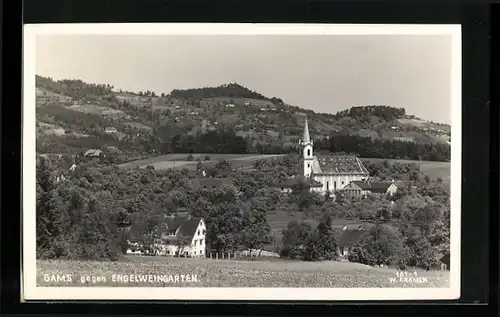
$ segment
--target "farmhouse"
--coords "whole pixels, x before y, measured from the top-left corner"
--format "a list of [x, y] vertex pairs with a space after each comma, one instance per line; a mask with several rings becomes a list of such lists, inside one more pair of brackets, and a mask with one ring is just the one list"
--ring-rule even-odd
[[191, 215], [185, 215], [179, 214], [177, 215], [171, 215], [166, 217], [164, 226], [160, 230], [161, 238], [161, 242], [158, 246], [159, 250], [159, 255], [171, 256], [194, 257], [205, 257], [206, 241], [206, 227], [203, 218], [192, 217]]
[[353, 181], [343, 188], [343, 193], [351, 197], [364, 197], [370, 194], [381, 195], [388, 195], [392, 196], [397, 191], [397, 187], [394, 181], [390, 182], [373, 182], [369, 180], [367, 181]]
[[303, 137], [300, 143], [302, 150], [302, 158], [301, 163], [303, 172], [303, 176], [310, 178], [323, 185], [319, 191], [325, 193], [329, 191], [334, 191], [342, 189], [348, 184], [353, 181], [364, 181], [368, 179], [369, 173], [360, 160], [355, 155], [313, 155], [313, 142], [309, 135], [308, 124], [306, 118]]
[[347, 259], [349, 255], [350, 250], [354, 244], [360, 240], [364, 233], [364, 229], [362, 225], [347, 225], [343, 227], [341, 235], [337, 245], [337, 252], [338, 256], [342, 259]]

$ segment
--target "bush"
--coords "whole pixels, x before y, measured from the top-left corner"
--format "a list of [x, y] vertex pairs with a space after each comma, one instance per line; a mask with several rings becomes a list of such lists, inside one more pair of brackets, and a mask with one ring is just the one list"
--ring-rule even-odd
[[204, 161], [210, 161], [210, 157], [207, 155], [206, 157], [205, 155]]
[[189, 154], [187, 157], [187, 161], [193, 161], [194, 159], [193, 155]]
[[389, 265], [394, 264], [402, 267], [406, 267], [408, 256], [408, 252], [404, 245], [404, 240], [399, 229], [388, 225], [377, 225], [370, 230], [353, 246], [349, 256], [349, 261], [373, 266], [374, 265]]

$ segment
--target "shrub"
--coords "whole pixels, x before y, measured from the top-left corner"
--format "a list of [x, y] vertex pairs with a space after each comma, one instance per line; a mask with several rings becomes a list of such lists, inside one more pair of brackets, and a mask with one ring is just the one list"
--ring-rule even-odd
[[377, 225], [370, 230], [353, 246], [349, 256], [349, 261], [356, 262], [368, 265], [379, 265], [381, 264], [388, 265], [392, 264], [405, 267], [407, 262], [407, 256], [408, 252], [404, 246], [404, 240], [398, 228], [387, 225]]

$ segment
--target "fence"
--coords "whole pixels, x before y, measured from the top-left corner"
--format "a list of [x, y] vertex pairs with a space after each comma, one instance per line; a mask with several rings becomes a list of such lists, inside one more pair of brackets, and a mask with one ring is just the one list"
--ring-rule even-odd
[[220, 260], [228, 259], [226, 260], [235, 259], [248, 258], [271, 257], [279, 257], [279, 255], [275, 253], [269, 251], [263, 250], [253, 250], [251, 251], [247, 250], [243, 250], [245, 251], [225, 252], [208, 252], [206, 256], [206, 258], [213, 259], [222, 259]]

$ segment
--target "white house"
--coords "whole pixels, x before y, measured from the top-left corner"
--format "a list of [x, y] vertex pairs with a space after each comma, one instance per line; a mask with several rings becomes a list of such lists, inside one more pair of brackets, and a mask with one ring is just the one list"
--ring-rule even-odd
[[114, 127], [106, 127], [105, 129], [105, 133], [116, 133], [118, 132], [116, 128]]
[[173, 215], [166, 217], [164, 226], [161, 230], [161, 242], [157, 245], [159, 250], [159, 255], [171, 256], [194, 257], [205, 257], [206, 243], [206, 226], [203, 218], [192, 217], [189, 215]]
[[328, 191], [332, 192], [343, 188], [352, 181], [362, 181], [367, 180], [369, 176], [369, 172], [364, 166], [360, 159], [353, 155], [313, 155], [313, 142], [309, 135], [308, 124], [306, 118], [303, 137], [300, 143], [302, 150], [302, 158], [301, 163], [304, 177], [310, 178], [322, 185], [319, 191], [325, 193]]

